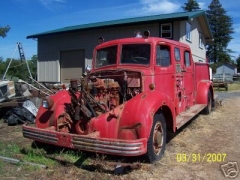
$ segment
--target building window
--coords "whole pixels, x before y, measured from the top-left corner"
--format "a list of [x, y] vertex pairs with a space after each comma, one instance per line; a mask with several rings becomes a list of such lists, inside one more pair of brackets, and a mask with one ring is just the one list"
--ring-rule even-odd
[[191, 24], [187, 22], [186, 25], [186, 40], [191, 42]]
[[203, 49], [203, 45], [204, 47], [203, 42], [203, 36], [200, 32], [199, 34], [199, 48]]
[[172, 36], [172, 24], [170, 23], [166, 24], [161, 24], [161, 37], [164, 38], [170, 38], [171, 40]]

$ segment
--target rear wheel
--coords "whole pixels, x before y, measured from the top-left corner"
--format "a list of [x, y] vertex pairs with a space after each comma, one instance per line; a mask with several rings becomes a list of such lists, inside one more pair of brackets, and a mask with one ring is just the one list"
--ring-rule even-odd
[[211, 91], [209, 89], [208, 94], [208, 102], [206, 107], [204, 108], [203, 113], [207, 115], [210, 114], [211, 110], [212, 111], [213, 104]]
[[156, 114], [154, 117], [154, 119], [151, 131], [147, 144], [147, 154], [146, 154], [148, 159], [151, 163], [160, 159], [164, 153], [166, 144], [166, 134], [167, 136], [166, 129], [166, 124], [164, 116], [161, 114]]

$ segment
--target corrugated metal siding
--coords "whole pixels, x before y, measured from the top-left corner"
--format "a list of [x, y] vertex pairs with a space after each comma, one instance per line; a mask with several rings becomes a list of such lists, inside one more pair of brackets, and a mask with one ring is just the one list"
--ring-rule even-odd
[[47, 82], [60, 82], [60, 71], [59, 60], [54, 60], [56, 61], [51, 60], [53, 61], [38, 61], [38, 76], [38, 81]]
[[56, 39], [50, 37], [48, 38], [43, 38], [45, 39], [39, 38], [38, 41], [38, 81], [51, 82], [60, 82], [60, 75], [59, 56], [59, 52], [57, 48], [57, 43], [53, 41]]

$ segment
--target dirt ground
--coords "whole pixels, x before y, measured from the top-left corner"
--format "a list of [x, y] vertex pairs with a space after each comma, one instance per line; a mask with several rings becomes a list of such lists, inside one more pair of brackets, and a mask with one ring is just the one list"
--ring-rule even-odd
[[[172, 179], [184, 180], [209, 179], [217, 180], [226, 179], [230, 179], [229, 175], [234, 176], [238, 173], [234, 172], [229, 174], [229, 168], [232, 167], [237, 171], [240, 167], [240, 127], [240, 91], [236, 91], [232, 92], [218, 92], [217, 108], [209, 115], [199, 115], [186, 125], [179, 131], [175, 135], [171, 134], [167, 144], [165, 153], [163, 157], [160, 161], [153, 164], [142, 163], [140, 159], [128, 160], [131, 162], [141, 162], [141, 168], [121, 175], [116, 175], [108, 171], [98, 171], [92, 167], [87, 169], [77, 165], [71, 164], [64, 165], [60, 164], [56, 165], [56, 167], [48, 169], [27, 170], [20, 165], [14, 165], [7, 162], [1, 162], [5, 165], [0, 166], [0, 179], [46, 179], [100, 179], [129, 180], [134, 179], [153, 180], [161, 179], [165, 180]], [[22, 147], [27, 146], [31, 146], [32, 141], [22, 137], [21, 130], [21, 125], [9, 127], [4, 123], [0, 123], [0, 143], [3, 142], [15, 143]], [[235, 162], [229, 165], [222, 170], [221, 166], [229, 162]], [[234, 179], [240, 179], [240, 174]], [[91, 162], [91, 159], [87, 161]]]

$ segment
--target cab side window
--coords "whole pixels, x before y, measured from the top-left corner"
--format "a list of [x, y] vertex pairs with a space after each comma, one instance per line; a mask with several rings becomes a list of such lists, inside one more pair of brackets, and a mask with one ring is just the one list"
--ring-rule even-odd
[[175, 48], [174, 51], [175, 59], [176, 61], [180, 61], [181, 60], [180, 53], [180, 49], [179, 48]]
[[159, 66], [163, 67], [167, 67], [171, 65], [170, 56], [170, 47], [168, 46], [163, 45], [159, 45], [157, 46], [156, 57], [156, 64]]
[[192, 66], [191, 65], [190, 56], [190, 52], [186, 51], [184, 53], [184, 62], [186, 67]]

